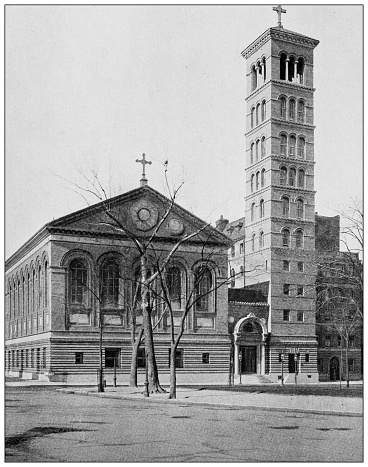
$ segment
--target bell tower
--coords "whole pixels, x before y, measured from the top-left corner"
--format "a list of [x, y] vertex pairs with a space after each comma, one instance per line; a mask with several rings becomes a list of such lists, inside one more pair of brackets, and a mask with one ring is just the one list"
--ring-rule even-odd
[[318, 382], [317, 363], [317, 342], [315, 332], [315, 282], [316, 276], [315, 253], [314, 132], [313, 52], [319, 41], [284, 28], [281, 23], [281, 14], [287, 12], [279, 6], [273, 9], [278, 13], [278, 25], [267, 30], [248, 46], [242, 53], [246, 61], [246, 135], [245, 261], [252, 272], [246, 275], [246, 285], [250, 286], [262, 282], [269, 282], [268, 346], [266, 350], [266, 373], [276, 380], [281, 373], [281, 363], [286, 374], [298, 372], [298, 377], [307, 382]]

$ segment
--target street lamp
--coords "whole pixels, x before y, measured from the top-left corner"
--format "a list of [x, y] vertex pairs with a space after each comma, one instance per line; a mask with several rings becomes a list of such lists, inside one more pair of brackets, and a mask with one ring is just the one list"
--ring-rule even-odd
[[149, 397], [149, 393], [148, 388], [149, 384], [148, 379], [148, 375], [147, 354], [145, 354], [145, 380], [144, 384], [145, 388], [144, 393], [144, 397]]
[[239, 354], [239, 379], [240, 377], [239, 382], [239, 384], [242, 384], [241, 378], [241, 374], [242, 360], [243, 357], [241, 351]]

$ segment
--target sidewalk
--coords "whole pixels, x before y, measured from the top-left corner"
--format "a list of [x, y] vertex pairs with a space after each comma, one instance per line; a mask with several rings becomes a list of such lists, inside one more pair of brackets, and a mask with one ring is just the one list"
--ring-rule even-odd
[[210, 389], [177, 388], [177, 400], [168, 400], [168, 393], [158, 394], [151, 394], [148, 398], [143, 396], [144, 388], [116, 387], [106, 387], [104, 393], [97, 393], [96, 388], [70, 388], [56, 389], [62, 392], [106, 398], [137, 400], [154, 403], [177, 404], [184, 405], [219, 406], [235, 408], [247, 408], [261, 410], [304, 413], [361, 417], [363, 413], [363, 398], [322, 396], [271, 394], [257, 391], [251, 392], [234, 392]]

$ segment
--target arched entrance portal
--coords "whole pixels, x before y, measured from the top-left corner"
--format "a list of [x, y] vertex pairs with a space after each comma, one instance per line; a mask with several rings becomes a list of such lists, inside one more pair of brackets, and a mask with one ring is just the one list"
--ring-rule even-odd
[[330, 361], [330, 381], [337, 381], [339, 378], [340, 371], [339, 364], [339, 359], [336, 357], [332, 357]]
[[235, 352], [234, 358], [235, 368], [235, 375], [244, 374], [265, 374], [265, 341], [267, 333], [265, 324], [265, 320], [258, 318], [251, 312], [247, 317], [241, 318], [237, 323], [234, 330]]

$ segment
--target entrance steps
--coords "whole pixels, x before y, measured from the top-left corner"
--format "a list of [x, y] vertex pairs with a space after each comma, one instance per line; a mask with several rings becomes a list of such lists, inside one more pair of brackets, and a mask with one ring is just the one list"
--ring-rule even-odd
[[[274, 384], [274, 382], [265, 375], [256, 374], [252, 373], [253, 374], [242, 374], [241, 377], [241, 381], [242, 385], [257, 385]], [[234, 383], [236, 384], [240, 384], [240, 379], [238, 374], [234, 378]]]

